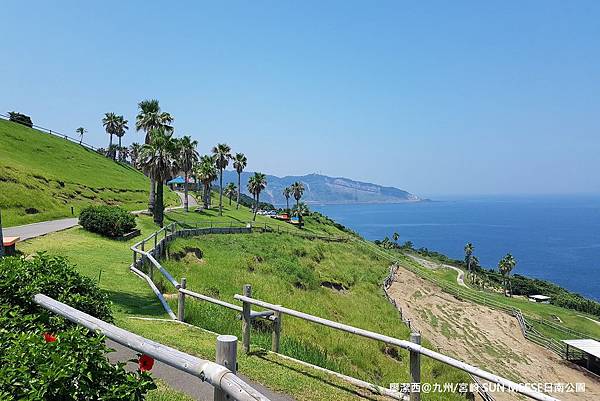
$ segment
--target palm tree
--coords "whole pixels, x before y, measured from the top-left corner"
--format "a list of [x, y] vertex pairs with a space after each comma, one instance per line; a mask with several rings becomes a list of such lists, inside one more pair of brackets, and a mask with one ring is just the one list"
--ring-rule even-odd
[[110, 150], [113, 146], [113, 135], [116, 135], [120, 128], [120, 121], [119, 117], [114, 113], [110, 112], [105, 114], [105, 116], [102, 121], [105, 131], [109, 134], [110, 138], [109, 145], [108, 149]]
[[120, 149], [119, 147], [119, 161], [125, 163], [127, 162], [127, 159], [130, 155], [129, 148], [125, 147], [121, 147]]
[[79, 143], [81, 146], [83, 138], [84, 134], [88, 131], [84, 128], [82, 127], [78, 127], [75, 132], [80, 135], [80, 141]]
[[266, 175], [262, 173], [255, 172], [253, 176], [249, 178], [248, 187], [249, 191], [255, 196], [255, 203], [253, 221], [255, 221], [259, 205], [259, 197], [262, 190], [266, 188], [267, 184]]
[[397, 243], [400, 237], [400, 235], [396, 232], [394, 232], [392, 236], [393, 239], [395, 243]]
[[[150, 144], [151, 138], [151, 133], [155, 129], [161, 128], [166, 132], [172, 132], [173, 130], [172, 124], [173, 118], [169, 113], [161, 111], [158, 100], [153, 99], [151, 100], [144, 100], [138, 103], [138, 114], [136, 117], [136, 130], [138, 131], [143, 130], [146, 134], [144, 144]], [[153, 212], [155, 200], [156, 183], [152, 177], [149, 196], [149, 211]]]
[[209, 209], [210, 205], [210, 190], [212, 182], [217, 178], [217, 170], [215, 166], [214, 158], [208, 155], [204, 155], [200, 158], [200, 162], [196, 166], [194, 173], [197, 177], [203, 184], [204, 188], [204, 207]]
[[237, 191], [237, 186], [233, 183], [231, 182], [226, 185], [224, 194], [229, 198], [229, 204], [231, 207], [232, 202], [232, 198], [236, 195]]
[[133, 143], [130, 147], [129, 153], [131, 158], [132, 166], [135, 168], [139, 168], [139, 157], [142, 146], [138, 143]]
[[473, 283], [474, 281], [474, 277], [471, 270], [472, 259], [473, 255], [474, 247], [472, 243], [468, 242], [465, 246], [464, 249], [465, 257], [465, 261], [467, 265], [467, 270], [470, 275], [471, 273], [471, 277]]
[[300, 217], [301, 216], [307, 215], [311, 212], [310, 211], [308, 207], [305, 202], [301, 202], [295, 206], [293, 210], [293, 213], [298, 216]]
[[178, 141], [179, 149], [179, 166], [184, 174], [184, 208], [185, 212], [189, 212], [188, 189], [188, 178], [193, 166], [199, 160], [199, 155], [196, 149], [198, 143], [196, 140], [192, 140], [190, 136], [185, 136]]
[[[304, 184], [300, 182], [296, 182], [291, 185], [291, 190], [294, 197], [296, 201], [296, 205], [299, 210], [299, 202], [305, 190]], [[301, 216], [299, 216], [300, 221], [301, 220]]]
[[121, 115], [122, 116], [117, 116], [117, 125], [115, 134], [118, 138], [119, 160], [121, 160], [122, 138], [125, 134], [129, 127], [128, 126], [128, 120], [127, 120]]
[[503, 284], [505, 296], [507, 293], [507, 289], [510, 296], [512, 297], [512, 291], [510, 279], [510, 274], [516, 265], [516, 261], [513, 256], [509, 252], [499, 261], [498, 268], [503, 277]]
[[162, 227], [164, 218], [163, 187], [164, 181], [172, 174], [174, 174], [177, 168], [176, 162], [177, 156], [177, 148], [175, 140], [172, 137], [172, 133], [162, 128], [156, 128], [152, 130], [150, 143], [143, 146], [141, 153], [141, 164], [145, 172], [157, 182], [156, 199], [156, 203], [154, 209], [154, 222]]
[[289, 199], [292, 193], [292, 191], [291, 187], [285, 187], [282, 193], [286, 200], [286, 210], [289, 214]]
[[233, 159], [233, 166], [237, 172], [238, 178], [238, 182], [237, 189], [238, 187], [237, 198], [237, 202], [236, 209], [239, 209], [240, 200], [241, 184], [241, 174], [247, 165], [247, 160], [246, 156], [242, 153], [236, 153]]
[[219, 215], [222, 216], [222, 207], [223, 185], [223, 171], [228, 165], [229, 161], [231, 158], [231, 148], [226, 144], [218, 144], [212, 148], [212, 152], [215, 158], [216, 167], [219, 169], [219, 190], [220, 194], [219, 199]]

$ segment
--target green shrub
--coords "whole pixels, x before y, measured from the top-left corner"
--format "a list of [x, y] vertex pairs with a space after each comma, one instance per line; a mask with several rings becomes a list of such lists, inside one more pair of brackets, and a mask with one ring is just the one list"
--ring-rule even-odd
[[105, 356], [109, 350], [104, 343], [104, 337], [96, 335], [36, 305], [32, 300], [33, 294], [42, 293], [106, 321], [112, 320], [108, 299], [89, 278], [80, 276], [64, 258], [39, 254], [28, 260], [21, 258], [5, 258], [0, 260], [0, 346], [0, 399], [19, 399], [35, 401], [84, 400], [143, 400], [146, 393], [155, 387], [151, 375], [139, 371], [132, 373], [126, 371], [123, 364], [111, 365]]
[[[53, 257], [40, 253], [30, 259], [5, 258], [0, 261], [0, 304], [12, 305], [21, 308], [24, 314], [31, 315], [45, 314], [44, 310], [37, 306], [32, 299], [35, 294], [42, 293], [59, 301], [106, 321], [112, 321], [109, 299], [95, 284], [92, 279], [79, 275], [64, 257]], [[65, 326], [59, 322], [55, 322], [53, 318], [52, 322], [45, 322], [52, 325], [51, 329], [58, 329]]]
[[79, 223], [84, 229], [89, 231], [113, 238], [121, 236], [134, 230], [136, 225], [134, 216], [125, 210], [117, 206], [89, 206], [80, 212]]
[[13, 112], [9, 112], [9, 120], [29, 127], [31, 128], [33, 125], [32, 121], [30, 117], [21, 113], [16, 112], [12, 111]]

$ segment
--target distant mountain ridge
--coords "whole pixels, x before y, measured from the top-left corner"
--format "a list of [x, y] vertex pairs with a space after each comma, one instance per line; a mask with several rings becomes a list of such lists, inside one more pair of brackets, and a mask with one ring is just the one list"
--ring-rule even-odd
[[[357, 181], [341, 177], [332, 177], [316, 174], [310, 174], [302, 176], [291, 176], [279, 177], [272, 175], [267, 175], [268, 186], [261, 194], [260, 200], [266, 202], [278, 205], [285, 205], [285, 198], [282, 193], [284, 188], [297, 181], [304, 183], [305, 191], [302, 200], [308, 203], [332, 204], [339, 203], [345, 204], [352, 203], [394, 203], [423, 201], [419, 197], [404, 190], [393, 187], [387, 187], [365, 182]], [[237, 172], [230, 170], [225, 170], [223, 178], [224, 185], [231, 181], [237, 185]], [[243, 172], [241, 177], [242, 187], [242, 192], [248, 194], [246, 185], [253, 172]], [[294, 202], [293, 197], [289, 201]]]

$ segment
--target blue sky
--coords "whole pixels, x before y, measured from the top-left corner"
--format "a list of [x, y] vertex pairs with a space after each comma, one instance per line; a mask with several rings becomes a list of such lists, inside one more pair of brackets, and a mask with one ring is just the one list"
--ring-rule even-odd
[[[249, 157], [249, 169], [280, 175], [316, 172], [396, 186], [421, 195], [450, 194], [524, 194], [600, 192], [600, 1], [429, 2], [420, 4], [398, 1], [356, 2], [352, 1], [160, 2], [30, 2], [2, 1], [0, 84], [0, 111], [17, 110], [31, 115], [35, 123], [70, 134], [80, 125], [90, 130], [86, 142], [106, 146], [109, 137], [102, 131], [101, 116], [108, 111], [123, 114], [133, 123], [137, 102], [145, 98], [159, 98], [162, 108], [174, 115], [177, 135], [192, 134], [205, 154], [216, 142], [226, 142]], [[143, 140], [132, 128], [124, 139], [126, 143]]]

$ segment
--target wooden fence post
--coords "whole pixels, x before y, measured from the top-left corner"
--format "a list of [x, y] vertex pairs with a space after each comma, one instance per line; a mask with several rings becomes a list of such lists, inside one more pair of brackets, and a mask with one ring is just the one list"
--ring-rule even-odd
[[[242, 328], [243, 346], [245, 354], [250, 352], [250, 342], [251, 320], [251, 304], [243, 301], [242, 320]], [[250, 284], [246, 284], [243, 288], [243, 295], [247, 297], [252, 297], [252, 289]]]
[[[420, 401], [420, 384], [421, 380], [420, 359], [420, 353], [414, 351], [410, 351], [410, 368], [411, 382], [410, 401]], [[410, 334], [410, 341], [416, 344], [421, 345], [421, 334], [415, 332]]]
[[[182, 291], [178, 291], [178, 320], [183, 322], [184, 321], [185, 313], [185, 295]], [[187, 278], [183, 277], [180, 284], [181, 285], [181, 289], [185, 289], [186, 287], [186, 279]]]
[[[232, 373], [237, 374], [237, 337], [230, 335], [220, 335], [217, 337], [216, 354], [216, 363], [229, 369]], [[225, 401], [231, 399], [223, 391], [215, 387], [214, 392], [214, 401]]]
[[276, 319], [273, 321], [272, 342], [272, 351], [278, 353], [279, 353], [280, 345], [280, 337], [281, 333], [282, 321], [281, 320], [283, 315], [281, 312], [275, 311], [274, 315]]

